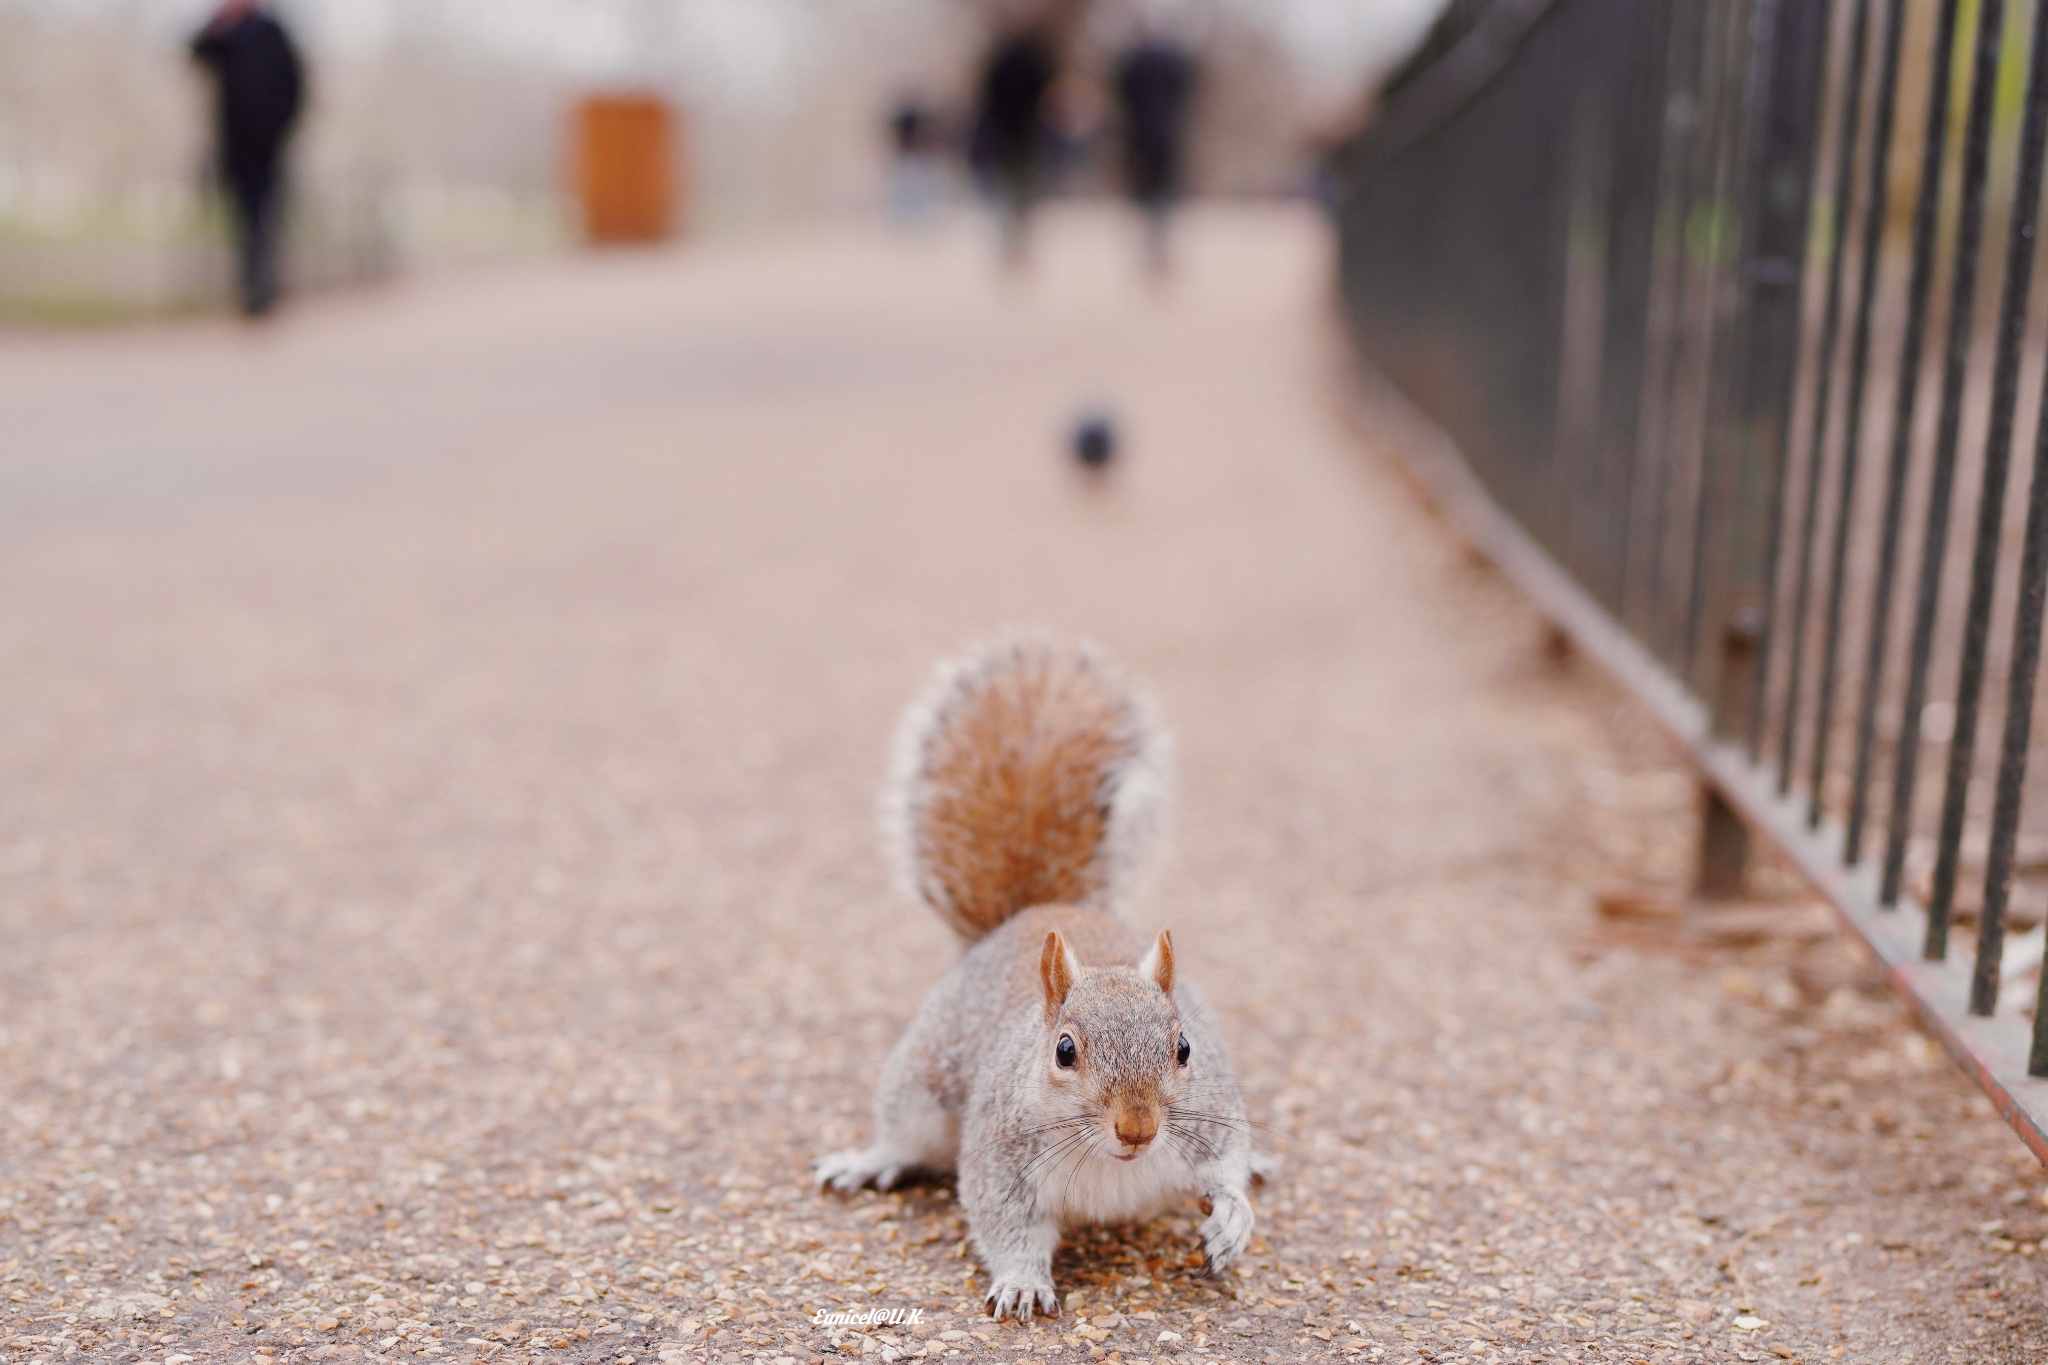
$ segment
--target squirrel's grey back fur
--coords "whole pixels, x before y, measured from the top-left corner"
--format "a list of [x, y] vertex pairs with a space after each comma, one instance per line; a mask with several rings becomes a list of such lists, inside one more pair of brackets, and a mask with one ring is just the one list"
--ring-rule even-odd
[[967, 952], [930, 992], [885, 1063], [875, 1099], [876, 1140], [816, 1162], [819, 1181], [843, 1192], [871, 1183], [885, 1190], [911, 1171], [956, 1172], [973, 1242], [990, 1276], [989, 1307], [998, 1316], [1058, 1315], [1049, 1262], [1063, 1226], [1146, 1217], [1189, 1198], [1203, 1201], [1206, 1265], [1217, 1270], [1239, 1256], [1250, 1237], [1252, 1157], [1242, 1103], [1209, 1011], [1174, 967], [1172, 940], [1163, 931], [1148, 952], [1121, 906], [1164, 821], [1168, 745], [1145, 706], [1092, 648], [1011, 638], [946, 665], [900, 726], [884, 803], [889, 841], [907, 886], [961, 934]]

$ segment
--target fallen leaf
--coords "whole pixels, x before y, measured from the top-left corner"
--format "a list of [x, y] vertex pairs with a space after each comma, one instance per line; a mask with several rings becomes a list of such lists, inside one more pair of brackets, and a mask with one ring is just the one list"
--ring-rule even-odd
[[1684, 907], [1670, 897], [1652, 890], [1621, 888], [1605, 890], [1596, 894], [1594, 908], [1601, 918], [1612, 921], [1664, 923], [1675, 923], [1684, 917]]

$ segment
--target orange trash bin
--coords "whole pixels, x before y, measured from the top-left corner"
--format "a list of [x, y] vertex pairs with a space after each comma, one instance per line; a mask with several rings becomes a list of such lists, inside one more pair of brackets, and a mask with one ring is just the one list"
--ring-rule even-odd
[[576, 108], [575, 177], [587, 241], [598, 244], [660, 241], [668, 237], [674, 229], [676, 200], [675, 117], [665, 101], [650, 95], [610, 95], [585, 98]]

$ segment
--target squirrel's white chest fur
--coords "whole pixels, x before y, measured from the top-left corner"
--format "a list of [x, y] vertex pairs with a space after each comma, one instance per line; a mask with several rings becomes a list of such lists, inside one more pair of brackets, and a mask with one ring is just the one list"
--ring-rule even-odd
[[1053, 1209], [1063, 1226], [1121, 1222], [1152, 1217], [1197, 1192], [1198, 1181], [1195, 1173], [1173, 1150], [1156, 1148], [1131, 1161], [1089, 1156], [1050, 1172], [1041, 1187], [1042, 1206]]

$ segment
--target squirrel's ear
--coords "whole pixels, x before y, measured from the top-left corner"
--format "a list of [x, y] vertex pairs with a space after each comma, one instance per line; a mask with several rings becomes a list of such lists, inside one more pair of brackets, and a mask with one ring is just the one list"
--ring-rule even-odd
[[1174, 956], [1170, 931], [1162, 930], [1155, 943], [1140, 965], [1141, 973], [1156, 983], [1163, 993], [1171, 995], [1174, 981]]
[[1056, 1018], [1078, 974], [1079, 964], [1057, 929], [1048, 932], [1041, 955], [1041, 976], [1045, 997], [1046, 1017], [1049, 1023]]

